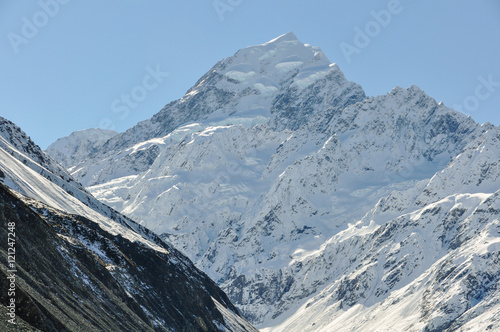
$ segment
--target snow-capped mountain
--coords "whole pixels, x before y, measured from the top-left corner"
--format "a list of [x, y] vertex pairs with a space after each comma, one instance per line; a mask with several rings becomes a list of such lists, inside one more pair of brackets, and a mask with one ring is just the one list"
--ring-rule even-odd
[[66, 168], [69, 168], [76, 163], [86, 158], [97, 150], [111, 138], [117, 135], [118, 133], [112, 130], [94, 128], [78, 131], [73, 133], [69, 136], [60, 139], [55, 142], [47, 149], [47, 153], [57, 159], [60, 165]]
[[[16, 322], [27, 330], [58, 331], [66, 330], [139, 331], [257, 331], [239, 313], [226, 296], [207, 275], [198, 270], [190, 260], [150, 231], [95, 199], [61, 167], [27, 137], [25, 133], [10, 121], [0, 118], [0, 176], [1, 234], [6, 240], [8, 232], [15, 233], [15, 267], [2, 264], [2, 289], [9, 289], [7, 276], [13, 276], [8, 270], [15, 270], [17, 315]], [[6, 292], [1, 297], [0, 311], [7, 313], [10, 301]], [[0, 330], [11, 330], [12, 325], [4, 318], [0, 324]], [[6, 245], [1, 247], [2, 257], [7, 257]]]
[[[475, 236], [487, 225], [471, 219], [479, 206], [490, 204], [489, 197], [499, 189], [495, 175], [496, 166], [487, 163], [498, 159], [499, 151], [490, 146], [488, 155], [480, 146], [498, 130], [492, 125], [481, 125], [429, 97], [419, 87], [397, 88], [383, 96], [367, 97], [360, 86], [347, 80], [337, 65], [330, 63], [320, 49], [302, 44], [292, 32], [262, 45], [248, 47], [219, 62], [180, 99], [169, 104], [152, 118], [110, 139], [88, 157], [74, 158], [70, 170], [98, 199], [136, 220], [176, 246], [222, 287], [246, 317], [263, 328], [286, 331], [377, 330], [372, 321], [386, 324], [380, 330], [390, 330], [395, 317], [401, 318], [401, 327], [420, 331], [462, 327], [469, 323], [461, 314], [476, 319], [470, 308], [473, 301], [454, 311], [439, 307], [446, 297], [432, 298], [436, 290], [446, 281], [437, 277], [444, 259], [459, 249], [463, 259], [470, 262], [477, 243]], [[456, 234], [446, 227], [464, 231], [465, 224], [472, 225], [462, 241], [452, 246], [442, 241]], [[445, 226], [462, 203], [467, 211], [454, 219], [455, 226]], [[407, 303], [404, 297], [411, 288], [415, 297]], [[53, 145], [50, 151], [54, 157], [63, 152]], [[493, 212], [485, 222], [496, 222]], [[477, 154], [465, 160], [468, 151]], [[416, 305], [410, 309], [397, 303]], [[462, 298], [459, 291], [451, 301]], [[495, 324], [487, 314], [485, 322]], [[439, 206], [439, 213], [428, 212]], [[485, 267], [476, 259], [478, 269]], [[417, 297], [426, 293], [425, 301]], [[489, 314], [497, 311], [485, 308]]]
[[[327, 112], [315, 113], [314, 104], [330, 105], [328, 112], [333, 112], [366, 97], [359, 85], [346, 80], [337, 65], [331, 64], [320, 49], [300, 43], [292, 32], [267, 43], [251, 47], [241, 50], [234, 55], [219, 62], [190, 89], [184, 97], [167, 105], [151, 119], [141, 122], [124, 133], [115, 136], [89, 156], [82, 155], [81, 161], [73, 155], [72, 173], [85, 186], [95, 185], [128, 175], [134, 175], [149, 168], [159, 153], [158, 147], [154, 139], [169, 136], [173, 139], [181, 139], [191, 132], [199, 132], [202, 128], [231, 125], [242, 125], [248, 127], [261, 123], [268, 123], [273, 113], [273, 127], [295, 127], [307, 117], [315, 118], [319, 124], [328, 118]], [[304, 109], [303, 113], [295, 119], [288, 116], [284, 105], [288, 102]], [[55, 143], [46, 150], [55, 158], [59, 159], [70, 151]], [[314, 93], [313, 98], [303, 100], [295, 98], [294, 93]], [[108, 165], [120, 158], [121, 167], [119, 171]], [[315, 91], [309, 91], [311, 82], [316, 82]], [[328, 95], [325, 91], [335, 91]]]

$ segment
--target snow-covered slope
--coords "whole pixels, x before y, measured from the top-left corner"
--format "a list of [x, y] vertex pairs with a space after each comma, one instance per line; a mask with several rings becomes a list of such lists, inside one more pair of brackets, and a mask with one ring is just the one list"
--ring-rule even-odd
[[0, 145], [4, 152], [8, 154], [44, 177], [58, 185], [66, 191], [82, 191], [86, 193], [84, 187], [70, 176], [65, 168], [51, 158], [38, 147], [17, 125], [6, 119], [0, 117]]
[[[481, 331], [500, 329], [500, 296], [498, 292], [500, 252], [500, 169], [498, 165], [500, 153], [500, 129], [491, 127], [487, 132], [472, 142], [442, 171], [408, 191], [397, 191], [382, 200], [360, 221], [329, 240], [319, 250], [296, 262], [281, 273], [285, 276], [293, 275], [295, 280], [289, 293], [294, 297], [312, 288], [316, 290], [312, 296], [306, 296], [286, 319], [278, 319], [266, 330], [279, 331], [301, 330], [306, 331], [376, 331]], [[290, 305], [290, 300], [282, 299], [283, 311]]]
[[52, 207], [69, 213], [83, 216], [99, 223], [103, 229], [113, 234], [120, 234], [133, 241], [140, 241], [149, 246], [156, 247], [154, 236], [150, 231], [117, 212], [96, 199], [77, 182], [59, 165], [37, 146], [21, 129], [11, 122], [2, 118], [0, 125], [0, 172], [0, 180], [8, 187], [24, 195], [44, 203]]
[[[49, 157], [14, 124], [4, 119], [0, 119], [0, 197], [2, 227], [0, 231], [7, 238], [7, 224], [15, 223], [17, 278], [19, 299], [19, 316], [22, 320], [42, 330], [85, 330], [170, 331], [175, 330], [198, 331], [214, 330], [227, 331], [257, 331], [243, 319], [224, 293], [187, 258], [152, 232], [98, 201], [86, 191], [60, 166]], [[2, 265], [2, 280], [7, 280], [7, 267]], [[3, 296], [0, 308], [5, 309], [9, 299]]]
[[[300, 43], [291, 32], [263, 45], [251, 46], [218, 63], [182, 98], [169, 104], [152, 118], [111, 139], [86, 160], [75, 161], [71, 172], [100, 200], [140, 222], [179, 248], [222, 287], [247, 318], [263, 327], [272, 327], [285, 331], [333, 329], [334, 320], [347, 330], [370, 329], [367, 325], [355, 325], [371, 319], [360, 305], [375, 309], [395, 291], [418, 282], [417, 278], [424, 273], [437, 273], [439, 260], [448, 255], [451, 249], [437, 246], [442, 237], [451, 236], [447, 228], [425, 238], [428, 228], [446, 228], [442, 223], [456, 213], [454, 206], [462, 203], [469, 211], [455, 221], [459, 225], [500, 188], [494, 180], [487, 180], [496, 168], [487, 164], [500, 150], [490, 149], [490, 155], [482, 153], [480, 147], [497, 129], [489, 124], [480, 126], [471, 119], [437, 102], [416, 86], [405, 89], [397, 87], [384, 96], [366, 97], [360, 86], [347, 80], [336, 64], [330, 63], [319, 49]], [[435, 329], [439, 322], [427, 319], [423, 312], [403, 315], [405, 327]], [[391, 274], [404, 264], [414, 264], [400, 280]], [[477, 164], [467, 163], [464, 154], [478, 149]], [[403, 240], [408, 242], [406, 250], [395, 253]], [[375, 319], [384, 320], [383, 311], [374, 311]], [[449, 315], [442, 319], [458, 325], [458, 320]], [[433, 203], [440, 206], [440, 213], [432, 215]], [[462, 248], [466, 254], [474, 251], [474, 245]], [[395, 227], [401, 230], [393, 237], [389, 236]], [[417, 287], [430, 292], [425, 283]], [[421, 253], [409, 258], [411, 252]]]

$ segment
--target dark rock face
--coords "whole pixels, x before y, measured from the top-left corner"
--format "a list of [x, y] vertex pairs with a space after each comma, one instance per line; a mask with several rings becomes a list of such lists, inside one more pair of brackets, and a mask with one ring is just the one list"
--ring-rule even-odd
[[[10, 193], [6, 187], [0, 184], [0, 238], [4, 240], [0, 249], [2, 257], [7, 257], [7, 243], [8, 223], [15, 223], [16, 243], [16, 320], [21, 330], [66, 331], [215, 331], [227, 329], [237, 331], [257, 331], [241, 319], [241, 326], [228, 325], [216, 302], [232, 313], [237, 312], [223, 292], [205, 275], [177, 251], [166, 244], [164, 253], [103, 231], [93, 222], [82, 217], [63, 213], [35, 201], [25, 198], [27, 204]], [[6, 264], [1, 265], [0, 286], [2, 290], [9, 289]], [[0, 294], [0, 309], [4, 314], [10, 297], [3, 290]], [[3, 318], [0, 323], [0, 331], [10, 330], [14, 327]], [[238, 320], [238, 314], [233, 315]]]
[[[346, 80], [343, 74], [336, 66], [325, 78], [321, 79], [302, 90], [296, 87], [287, 85], [275, 96], [272, 108], [273, 117], [270, 121], [271, 127], [281, 130], [286, 129], [296, 130], [302, 127], [307, 127], [308, 130], [321, 132], [325, 130], [328, 123], [333, 117], [338, 117], [342, 110], [348, 106], [367, 99], [362, 87], [357, 84]], [[323, 105], [323, 107], [318, 107], [318, 105]]]

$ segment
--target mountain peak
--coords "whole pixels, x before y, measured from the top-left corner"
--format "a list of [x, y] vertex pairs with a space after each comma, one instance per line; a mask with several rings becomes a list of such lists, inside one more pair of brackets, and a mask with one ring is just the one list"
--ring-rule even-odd
[[264, 44], [265, 45], [273, 43], [277, 43], [289, 41], [298, 41], [298, 39], [294, 32], [291, 31], [276, 38]]
[[219, 73], [231, 79], [234, 79], [240, 83], [262, 84], [268, 87], [279, 88], [280, 82], [294, 75], [298, 72], [308, 72], [312, 70], [316, 72], [323, 70], [327, 72], [330, 68], [331, 63], [321, 50], [317, 47], [306, 45], [299, 41], [293, 32], [289, 32], [274, 39], [266, 43], [247, 47], [240, 50], [233, 56], [225, 60], [223, 67], [217, 68]]
[[[286, 69], [296, 69], [295, 66], [299, 66], [299, 61], [303, 66], [311, 62], [316, 62], [315, 66], [325, 67], [330, 65], [331, 63], [324, 54], [319, 47], [314, 47], [300, 42], [294, 32], [289, 32], [271, 40], [265, 43], [246, 47], [240, 50], [232, 57], [226, 59], [235, 64], [252, 64], [256, 66], [269, 66], [283, 73], [289, 71]], [[288, 63], [288, 65], [282, 65], [279, 63]], [[273, 67], [277, 65], [279, 67]]]
[[[229, 124], [258, 123], [267, 122], [271, 117], [278, 94], [282, 95], [288, 91], [303, 90], [320, 81], [327, 92], [325, 85], [327, 81], [334, 85], [329, 88], [334, 90], [337, 97], [341, 94], [348, 103], [365, 98], [364, 93], [360, 87], [354, 87], [352, 83], [347, 81], [338, 67], [332, 64], [319, 47], [314, 47], [299, 41], [294, 32], [289, 32], [266, 43], [250, 46], [239, 50], [232, 56], [223, 59], [215, 65], [190, 88], [182, 98], [168, 104], [150, 119], [143, 121], [126, 132], [110, 138], [101, 148], [91, 149], [93, 155], [106, 154], [110, 151], [125, 147], [130, 147], [135, 144], [153, 138], [166, 136], [184, 124], [199, 122], [212, 126], [219, 123]], [[353, 92], [356, 97], [348, 98], [349, 92]], [[336, 105], [345, 105], [337, 101]], [[56, 158], [62, 162], [63, 157]], [[287, 114], [286, 110], [281, 110]]]
[[93, 128], [91, 129], [87, 129], [74, 132], [66, 137], [60, 138], [49, 146], [46, 151], [52, 156], [56, 156], [55, 159], [66, 168], [70, 167], [76, 159], [83, 158], [83, 159], [93, 151], [99, 148], [107, 141], [118, 134], [118, 133], [112, 130], [108, 130], [97, 128]]

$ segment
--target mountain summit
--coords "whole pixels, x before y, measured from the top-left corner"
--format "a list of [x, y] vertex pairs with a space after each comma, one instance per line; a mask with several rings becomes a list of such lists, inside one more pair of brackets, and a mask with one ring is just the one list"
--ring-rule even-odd
[[[459, 317], [468, 317], [499, 326], [493, 319], [496, 311], [473, 311], [474, 303], [482, 303], [481, 309], [496, 304], [493, 297], [479, 294], [495, 294], [495, 290], [479, 280], [497, 281], [483, 262], [500, 253], [495, 245], [476, 252], [483, 258], [475, 258], [475, 233], [495, 238], [493, 226], [498, 220], [494, 212], [497, 168], [494, 161], [476, 156], [484, 144], [495, 146], [497, 127], [475, 123], [472, 119], [437, 102], [416, 86], [397, 87], [383, 96], [367, 97], [358, 84], [348, 81], [337, 65], [331, 63], [320, 49], [300, 43], [292, 32], [264, 44], [245, 48], [217, 63], [180, 99], [169, 103], [153, 117], [110, 139], [87, 158], [73, 159], [72, 174], [103, 202], [138, 221], [178, 248], [220, 285], [247, 318], [266, 331], [329, 331], [370, 330], [369, 321], [376, 320], [379, 328], [389, 330], [391, 322], [399, 322], [398, 329], [435, 331], [469, 325]], [[438, 298], [433, 295], [439, 287], [452, 287], [447, 276], [464, 286]], [[452, 272], [462, 261], [471, 263], [462, 267], [463, 274]], [[461, 192], [448, 191], [450, 178]], [[465, 151], [480, 163], [466, 163]], [[390, 322], [383, 320], [387, 312], [393, 312]], [[404, 300], [402, 294], [411, 295], [411, 303]], [[467, 181], [468, 174], [474, 174], [474, 181]]]
[[292, 31], [289, 32], [278, 37], [264, 44], [265, 45], [272, 43], [287, 41], [298, 41], [298, 39], [294, 32]]
[[[268, 121], [273, 115], [284, 111], [276, 99], [280, 99], [282, 104], [290, 97], [285, 94], [292, 90], [298, 92], [318, 81], [327, 80], [331, 86], [347, 96], [336, 96], [346, 99], [345, 104], [366, 98], [360, 86], [346, 80], [336, 65], [332, 64], [319, 48], [303, 45], [292, 32], [261, 45], [251, 46], [239, 51], [234, 55], [220, 61], [205, 74], [198, 81], [181, 99], [171, 102], [150, 119], [141, 122], [127, 131], [112, 138], [100, 149], [96, 149], [91, 155], [99, 159], [110, 152], [130, 147], [138, 143], [157, 137], [163, 137], [183, 125], [202, 122], [207, 125], [221, 124], [259, 123]], [[73, 161], [73, 166], [89, 158], [85, 157]], [[53, 154], [57, 153], [53, 145], [49, 151]], [[305, 119], [295, 119], [301, 122]], [[81, 179], [88, 184], [87, 180]]]

